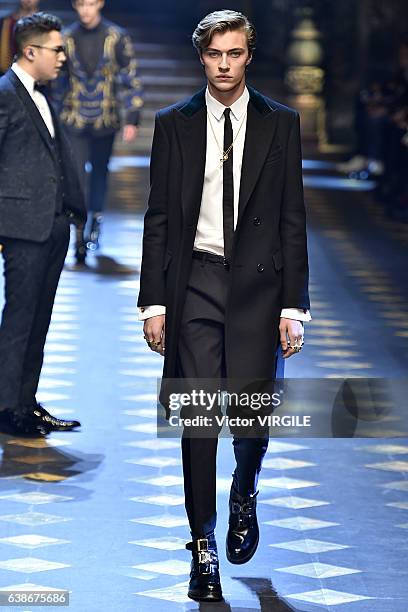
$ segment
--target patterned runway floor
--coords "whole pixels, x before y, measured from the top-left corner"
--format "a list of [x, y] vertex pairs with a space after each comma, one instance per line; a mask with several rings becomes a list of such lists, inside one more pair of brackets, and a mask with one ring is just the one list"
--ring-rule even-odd
[[[230, 439], [221, 439], [218, 462], [218, 538], [225, 603], [200, 607], [186, 597], [190, 555], [183, 547], [190, 537], [184, 512], [179, 443], [177, 439], [156, 439], [155, 392], [161, 368], [161, 358], [147, 352], [136, 310], [143, 216], [129, 205], [108, 214], [101, 252], [86, 271], [73, 270], [70, 255], [61, 281], [46, 350], [46, 360], [38, 396], [55, 415], [79, 417], [83, 424], [80, 433], [54, 434], [44, 441], [0, 437], [0, 592], [20, 588], [69, 590], [71, 612], [226, 610], [290, 611], [405, 612], [408, 608], [408, 442], [406, 438], [310, 439], [271, 439], [260, 482], [259, 509], [262, 536], [257, 554], [247, 566], [232, 566], [225, 560], [224, 544], [233, 457]], [[406, 378], [408, 350], [407, 306], [407, 276], [401, 274], [408, 233], [405, 228], [384, 221], [366, 193], [321, 187], [312, 172], [307, 190], [311, 263], [312, 322], [306, 329], [306, 349], [287, 365], [288, 376], [314, 378], [369, 377]], [[121, 184], [125, 200], [133, 186], [131, 177], [113, 176], [113, 192]], [[393, 427], [392, 415], [382, 423], [381, 436]], [[30, 612], [40, 608], [27, 606], [0, 608]]]

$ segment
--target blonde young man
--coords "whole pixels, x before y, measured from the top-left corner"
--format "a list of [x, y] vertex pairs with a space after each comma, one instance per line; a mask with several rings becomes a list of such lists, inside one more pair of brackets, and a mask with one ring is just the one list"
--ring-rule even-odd
[[[302, 181], [299, 118], [296, 112], [264, 96], [246, 84], [246, 69], [252, 60], [256, 37], [254, 28], [245, 16], [234, 11], [224, 10], [207, 15], [198, 25], [193, 35], [193, 42], [205, 71], [208, 86], [189, 99], [157, 113], [151, 164], [151, 191], [145, 220], [139, 305], [146, 340], [151, 349], [164, 355], [164, 379], [254, 379], [273, 380], [276, 375], [276, 356], [279, 343], [285, 359], [297, 353], [303, 344], [303, 321], [309, 320], [308, 263]], [[193, 554], [188, 596], [198, 601], [220, 601], [222, 596], [214, 531], [216, 523], [216, 437], [195, 438], [183, 434], [182, 443], [185, 501], [192, 537], [187, 547]], [[229, 527], [226, 541], [227, 557], [232, 564], [249, 562], [258, 545], [259, 533], [256, 515], [257, 480], [268, 443], [267, 436], [233, 439], [236, 466], [231, 487]]]

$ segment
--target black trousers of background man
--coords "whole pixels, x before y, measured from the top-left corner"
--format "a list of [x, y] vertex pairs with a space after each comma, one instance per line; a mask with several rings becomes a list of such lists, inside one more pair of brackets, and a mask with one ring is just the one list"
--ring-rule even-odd
[[5, 301], [0, 330], [0, 409], [21, 409], [25, 406], [35, 406], [35, 399], [42, 367], [45, 342], [50, 323], [56, 291], [68, 248], [70, 232], [69, 220], [65, 214], [56, 216], [50, 237], [43, 243], [12, 239], [0, 239], [3, 248], [5, 289]]
[[[180, 330], [178, 349], [178, 375], [183, 378], [192, 379], [210, 379], [217, 381], [225, 377], [224, 354], [224, 322], [230, 271], [222, 264], [205, 260], [193, 259], [192, 270], [189, 282]], [[201, 438], [182, 436], [182, 456], [184, 480], [185, 505], [191, 531], [193, 537], [205, 537], [214, 530], [216, 523], [216, 457], [218, 441], [217, 436]], [[259, 472], [268, 444], [268, 436], [260, 438], [234, 438], [233, 443], [236, 462], [235, 478], [240, 494], [245, 496], [255, 492]]]
[[[99, 136], [91, 132], [75, 132], [71, 129], [68, 133], [77, 163], [78, 172], [83, 190], [86, 195], [86, 204], [88, 212], [95, 213], [100, 213], [104, 211], [106, 200], [108, 184], [109, 162], [112, 153], [115, 137], [114, 133]], [[89, 175], [85, 168], [88, 163], [92, 166]]]

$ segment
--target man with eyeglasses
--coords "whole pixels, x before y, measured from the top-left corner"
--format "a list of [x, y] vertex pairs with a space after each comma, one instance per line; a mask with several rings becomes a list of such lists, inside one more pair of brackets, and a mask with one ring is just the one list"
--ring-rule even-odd
[[11, 14], [6, 16], [0, 20], [0, 76], [8, 70], [12, 63], [16, 50], [15, 48], [14, 33], [15, 26], [18, 20], [23, 17], [28, 16], [38, 11], [40, 0], [20, 0], [17, 10]]
[[83, 195], [68, 142], [41, 88], [41, 83], [56, 79], [66, 59], [59, 18], [43, 13], [37, 13], [17, 21], [15, 31], [16, 61], [0, 81], [0, 240], [4, 262], [5, 300], [0, 329], [0, 431], [14, 435], [43, 436], [53, 431], [69, 431], [81, 425], [78, 421], [67, 421], [53, 417], [35, 400], [44, 356], [44, 347], [52, 313], [55, 295], [69, 244], [70, 222], [83, 223], [86, 216]]
[[[115, 137], [121, 128], [121, 112], [124, 117], [122, 135], [124, 141], [130, 143], [136, 138], [142, 104], [141, 82], [137, 75], [137, 67], [133, 42], [125, 30], [102, 16], [104, 0], [73, 0], [72, 4], [78, 15], [78, 19], [64, 31], [67, 49], [67, 69], [53, 85], [53, 95], [61, 118], [67, 129], [76, 157], [82, 182], [86, 195], [88, 214], [88, 228], [77, 231], [75, 255], [78, 264], [84, 264], [88, 250], [95, 251], [98, 247], [107, 191], [109, 161], [112, 153]], [[85, 170], [88, 165], [89, 175]]]

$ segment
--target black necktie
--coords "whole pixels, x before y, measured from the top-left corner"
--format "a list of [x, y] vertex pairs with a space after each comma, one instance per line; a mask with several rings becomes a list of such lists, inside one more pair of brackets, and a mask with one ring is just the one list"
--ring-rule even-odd
[[[233, 245], [234, 229], [234, 195], [233, 172], [233, 151], [231, 147], [228, 157], [223, 164], [223, 222], [224, 244], [224, 258], [230, 263]], [[231, 108], [226, 108], [224, 112], [225, 119], [224, 128], [224, 154], [229, 148], [233, 141], [233, 131], [230, 116]]]

